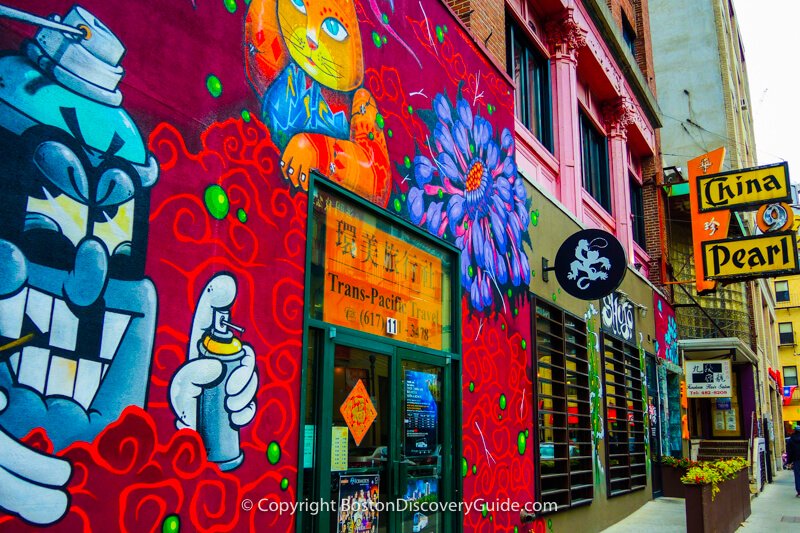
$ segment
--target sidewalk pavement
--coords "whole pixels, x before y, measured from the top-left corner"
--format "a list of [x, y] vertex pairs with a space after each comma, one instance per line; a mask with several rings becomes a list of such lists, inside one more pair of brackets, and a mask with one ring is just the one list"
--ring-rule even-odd
[[[795, 498], [794, 481], [792, 471], [782, 471], [777, 473], [772, 484], [768, 484], [759, 496], [751, 500], [752, 514], [737, 531], [737, 533], [753, 533], [758, 532], [781, 533], [800, 532], [800, 498]], [[686, 531], [686, 526], [684, 500], [680, 498], [659, 498], [649, 502], [626, 518], [603, 531], [610, 533], [639, 533], [643, 531], [658, 533], [682, 533]]]

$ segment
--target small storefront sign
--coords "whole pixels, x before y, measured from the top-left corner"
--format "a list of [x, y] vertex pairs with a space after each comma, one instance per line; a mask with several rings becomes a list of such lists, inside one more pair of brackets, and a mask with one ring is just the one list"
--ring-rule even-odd
[[406, 396], [405, 411], [405, 455], [411, 457], [428, 456], [433, 454], [438, 444], [438, 411], [434, 393], [438, 394], [438, 376], [433, 373], [405, 370], [405, 392]]
[[707, 279], [748, 279], [752, 278], [795, 274], [799, 272], [798, 264], [797, 233], [790, 232], [770, 233], [758, 236], [704, 242], [702, 246], [703, 253], [702, 258]]
[[787, 162], [777, 164], [731, 171], [700, 176], [697, 181], [699, 204], [699, 211], [704, 212], [722, 210], [740, 210], [767, 203], [774, 203], [792, 200]]
[[419, 241], [407, 237], [405, 233], [350, 203], [333, 196], [320, 192], [315, 199], [315, 209], [324, 210], [324, 216], [323, 303], [322, 319], [327, 322], [435, 349], [443, 349], [443, 331], [449, 331], [449, 313], [445, 313], [443, 296], [447, 291], [443, 259]]
[[627, 271], [627, 262], [624, 249], [617, 239], [610, 233], [596, 229], [587, 229], [578, 232], [567, 238], [557, 252], [554, 264], [555, 275], [559, 284], [568, 294], [583, 300], [596, 300], [602, 298], [616, 290], [622, 281]]
[[719, 410], [730, 410], [731, 408], [731, 398], [717, 398], [716, 401], [716, 409]]
[[331, 445], [331, 471], [343, 471], [348, 469], [348, 427], [335, 426], [332, 428]]
[[340, 407], [340, 412], [344, 419], [357, 446], [359, 446], [363, 438], [376, 418], [377, 418], [377, 412], [372, 402], [362, 381], [359, 379], [355, 386]]
[[380, 488], [380, 474], [371, 475], [341, 475], [339, 479], [338, 515], [336, 532], [359, 533], [372, 533], [378, 531]]
[[601, 310], [602, 326], [605, 331], [627, 342], [634, 342], [635, 334], [635, 324], [634, 309], [632, 303], [626, 298], [622, 298], [618, 293], [614, 292], [601, 299]]
[[730, 360], [694, 360], [685, 362], [685, 370], [687, 397], [692, 398], [712, 397], [717, 398], [728, 398], [732, 397], [731, 364]]

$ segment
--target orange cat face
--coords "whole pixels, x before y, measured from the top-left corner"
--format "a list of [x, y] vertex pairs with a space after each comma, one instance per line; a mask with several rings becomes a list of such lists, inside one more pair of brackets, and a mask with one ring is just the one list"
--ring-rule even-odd
[[287, 49], [295, 62], [314, 79], [325, 86], [340, 91], [351, 91], [361, 85], [363, 77], [362, 43], [353, 0], [278, 0], [277, 15], [280, 28]]

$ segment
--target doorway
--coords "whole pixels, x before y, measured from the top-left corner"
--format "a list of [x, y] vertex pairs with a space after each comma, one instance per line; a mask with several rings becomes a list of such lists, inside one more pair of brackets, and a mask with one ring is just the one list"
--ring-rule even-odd
[[302, 531], [361, 532], [452, 532], [460, 520], [459, 513], [446, 513], [436, 507], [440, 503], [458, 501], [459, 479], [454, 476], [454, 461], [460, 444], [455, 430], [454, 393], [458, 391], [458, 363], [446, 354], [435, 354], [387, 343], [368, 335], [336, 333], [336, 327], [310, 329], [306, 371], [306, 399], [302, 446], [303, 460], [302, 491], [297, 500], [331, 502], [314, 513], [301, 510]]

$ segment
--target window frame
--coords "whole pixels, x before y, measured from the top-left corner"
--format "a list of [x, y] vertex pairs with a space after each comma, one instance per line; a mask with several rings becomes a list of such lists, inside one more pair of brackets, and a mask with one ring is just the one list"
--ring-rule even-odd
[[[605, 444], [607, 494], [609, 498], [643, 490], [647, 487], [646, 430], [643, 391], [644, 376], [641, 367], [638, 347], [605, 332], [601, 332], [604, 413], [605, 417]], [[623, 452], [612, 453], [612, 433], [610, 426], [612, 419], [616, 423], [623, 422], [624, 433], [619, 427], [613, 430], [624, 434], [626, 438]], [[611, 397], [624, 400], [624, 408], [616, 404], [608, 405]], [[609, 384], [609, 375], [621, 377], [621, 381], [614, 380]], [[614, 471], [621, 472], [624, 468], [628, 475], [614, 475]], [[620, 461], [625, 460], [627, 464], [612, 464], [612, 460]], [[609, 406], [614, 410], [614, 417], [609, 417]], [[619, 387], [624, 393], [623, 397], [617, 394]], [[619, 413], [624, 410], [625, 414], [624, 418], [619, 418]], [[609, 352], [616, 357], [609, 362]], [[614, 386], [614, 392], [609, 392], [609, 386]], [[607, 368], [608, 363], [614, 365], [613, 369]], [[640, 459], [633, 463], [634, 456]]]
[[[591, 504], [594, 499], [594, 472], [592, 454], [593, 444], [592, 440], [590, 386], [586, 323], [581, 319], [550, 303], [545, 299], [531, 296], [533, 337], [532, 366], [537, 377], [534, 389], [534, 402], [533, 417], [536, 472], [535, 477], [536, 493], [541, 501], [555, 501], [559, 510]], [[546, 473], [541, 456], [542, 437], [540, 433], [545, 426], [545, 422], [539, 423], [541, 416], [550, 416], [552, 436], [553, 449], [552, 470]], [[544, 394], [540, 389], [549, 382], [551, 394]], [[548, 368], [550, 379], [540, 376]], [[550, 401], [550, 409], [543, 409], [546, 400]]]
[[[774, 283], [775, 296], [776, 302], [781, 303], [790, 301], [789, 285], [787, 280], [776, 280]], [[783, 290], [778, 291], [778, 284], [784, 284], [786, 288]]]
[[579, 107], [582, 187], [609, 215], [613, 215], [609, 158], [608, 135], [595, 125], [588, 112]]
[[[782, 368], [783, 384], [786, 386], [798, 386], [797, 366], [793, 366], [783, 366]], [[794, 370], [794, 376], [788, 376], [786, 372], [787, 369], [791, 369]], [[793, 378], [794, 383], [790, 383], [788, 380]]]
[[[537, 46], [535, 41], [513, 15], [507, 11], [505, 20], [506, 30], [506, 55], [507, 61], [506, 70], [509, 76], [517, 85], [514, 97], [515, 118], [550, 152], [554, 152], [551, 69], [549, 56]], [[517, 46], [521, 51], [520, 80], [518, 84], [515, 74]]]
[[[643, 186], [637, 178], [633, 175], [629, 175], [629, 190], [631, 210], [630, 212], [631, 222], [631, 234], [632, 240], [644, 250], [647, 249], [646, 243], [645, 216], [644, 209]], [[634, 192], [637, 192], [636, 198], [639, 201], [635, 203]]]
[[[790, 346], [795, 344], [793, 326], [793, 322], [782, 322], [778, 323], [779, 343], [780, 346]], [[781, 326], [789, 326], [789, 331], [787, 332], [781, 331]]]
[[621, 31], [624, 43], [634, 58], [636, 57], [636, 44], [637, 34], [634, 25], [623, 12], [621, 17], [622, 21], [622, 26]]

